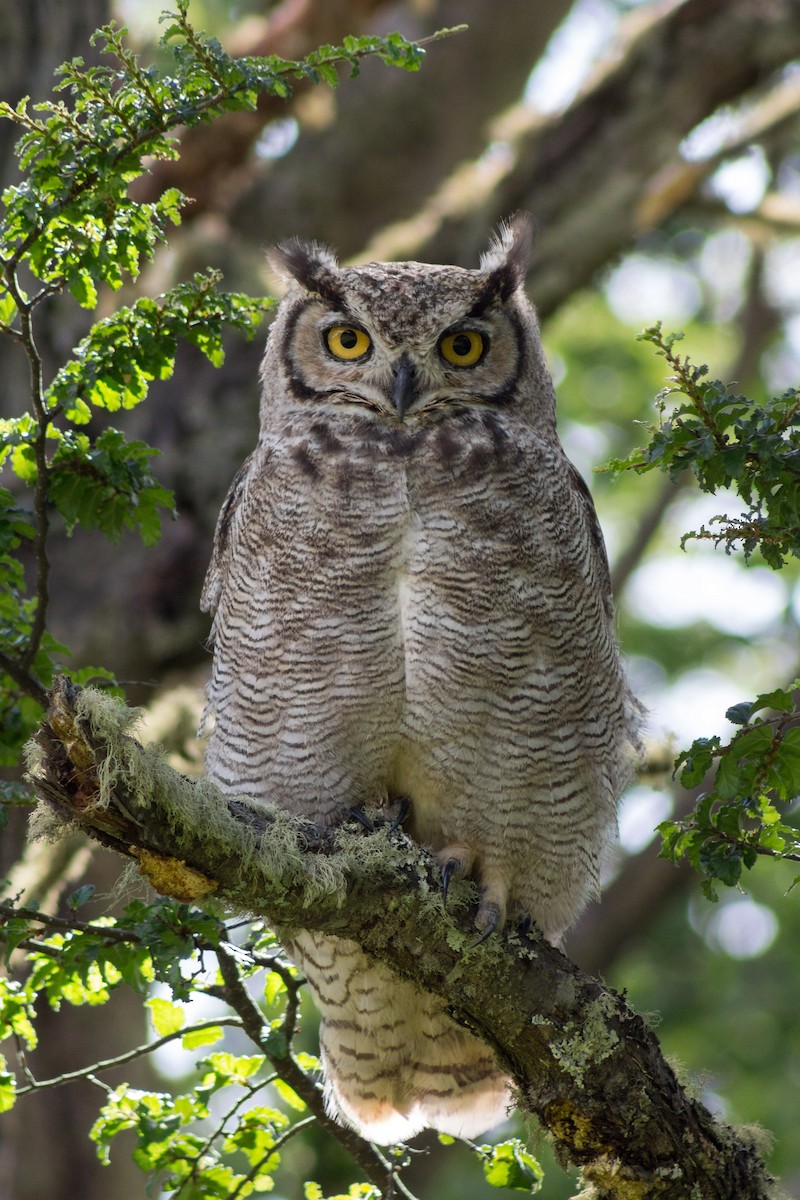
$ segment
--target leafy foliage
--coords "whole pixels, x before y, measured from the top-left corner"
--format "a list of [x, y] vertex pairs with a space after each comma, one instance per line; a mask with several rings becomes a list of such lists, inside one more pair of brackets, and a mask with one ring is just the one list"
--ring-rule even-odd
[[[719, 515], [711, 521], [719, 528], [690, 531], [682, 539], [707, 539], [723, 545], [728, 553], [740, 544], [747, 559], [758, 548], [767, 564], [778, 570], [789, 556], [800, 556], [800, 392], [792, 388], [780, 396], [758, 403], [732, 392], [729, 386], [718, 380], [707, 380], [708, 366], [692, 364], [688, 357], [680, 358], [673, 350], [682, 333], [663, 334], [660, 322], [643, 333], [640, 338], [653, 344], [675, 372], [655, 403], [662, 417], [646, 448], [634, 450], [627, 458], [612, 460], [605, 469], [646, 472], [656, 467], [676, 478], [684, 471], [692, 470], [702, 491], [714, 494], [721, 488], [734, 488], [748, 507], [740, 516]], [[675, 394], [684, 398], [667, 413], [667, 400]]]
[[[198, 1055], [193, 1061], [193, 1083], [178, 1094], [102, 1084], [107, 1093], [91, 1132], [101, 1162], [108, 1163], [119, 1133], [134, 1131], [133, 1159], [165, 1195], [196, 1200], [229, 1200], [272, 1189], [285, 1144], [323, 1109], [321, 1092], [310, 1076], [319, 1068], [316, 1057], [294, 1049], [301, 978], [282, 956], [273, 934], [258, 923], [243, 928], [244, 941], [231, 942], [233, 932], [216, 919], [174, 901], [162, 899], [151, 905], [133, 902], [117, 920], [104, 918], [86, 923], [74, 918], [55, 918], [3, 903], [1, 937], [12, 973], [0, 978], [0, 1040], [16, 1044], [16, 1051], [0, 1061], [0, 1113], [34, 1091], [83, 1079], [98, 1084], [103, 1073], [173, 1042]], [[36, 1079], [27, 1065], [26, 1052], [36, 1047], [42, 1007], [105, 1005], [123, 984], [144, 995], [155, 1037], [151, 1042], [52, 1079]], [[537, 1192], [542, 1174], [537, 1162], [517, 1139], [473, 1148], [492, 1187]], [[234, 1053], [224, 1045], [225, 1029], [232, 1026], [252, 1033], [254, 1014], [258, 1028], [254, 1053]], [[210, 1019], [191, 1020], [192, 1002], [207, 997], [225, 1001], [227, 1011]], [[381, 1192], [371, 1184], [354, 1184], [347, 1196], [378, 1197]], [[323, 1195], [317, 1183], [307, 1184], [306, 1195]], [[151, 991], [159, 983], [167, 986], [171, 998]], [[18, 1073], [9, 1069], [9, 1059], [17, 1059]], [[90, 898], [85, 888], [75, 904]], [[18, 952], [25, 950], [24, 970]]]
[[485, 1179], [492, 1187], [523, 1191], [531, 1195], [539, 1191], [543, 1178], [543, 1173], [539, 1164], [523, 1144], [517, 1138], [493, 1145], [483, 1145], [475, 1149], [482, 1161]]
[[[0, 979], [0, 1039], [12, 1038], [17, 1042], [22, 1083], [3, 1064], [0, 1073], [0, 1110], [11, 1107], [17, 1096], [79, 1078], [94, 1078], [105, 1069], [151, 1052], [154, 1046], [177, 1040], [189, 1052], [221, 1043], [225, 1026], [243, 1024], [235, 1014], [212, 1020], [187, 1022], [184, 1003], [198, 996], [222, 996], [215, 958], [230, 936], [221, 922], [173, 901], [161, 900], [154, 905], [130, 904], [119, 921], [104, 919], [87, 924], [2, 906], [8, 917], [2, 931], [8, 960], [19, 949], [27, 950], [25, 973]], [[108, 1161], [113, 1139], [126, 1128], [136, 1132], [135, 1161], [169, 1193], [195, 1197], [245, 1196], [272, 1186], [272, 1176], [280, 1161], [280, 1146], [304, 1121], [293, 1121], [275, 1101], [291, 1096], [290, 1110], [305, 1111], [305, 1103], [276, 1076], [265, 1053], [239, 1055], [219, 1048], [196, 1060], [197, 1084], [182, 1095], [138, 1091], [124, 1084], [110, 1091], [91, 1133], [102, 1161]], [[158, 981], [168, 986], [172, 999], [152, 995], [147, 1002], [157, 1040], [101, 1063], [96, 1063], [54, 1080], [36, 1080], [26, 1065], [24, 1053], [37, 1045], [37, 1022], [42, 1000], [54, 1010], [63, 1005], [100, 1005], [109, 1002], [112, 992], [123, 983], [146, 995]], [[265, 1036], [281, 1033], [287, 1054], [293, 1032], [299, 983], [293, 968], [280, 959], [273, 935], [256, 925], [244, 947], [227, 946], [236, 957], [242, 979], [263, 975]], [[302, 1070], [314, 1070], [317, 1060], [300, 1053], [295, 1060]], [[210, 1103], [225, 1116], [209, 1128]], [[261, 1095], [267, 1102], [252, 1104]]]
[[663, 839], [662, 856], [676, 862], [685, 858], [703, 877], [703, 889], [709, 899], [717, 900], [716, 882], [731, 886], [738, 884], [744, 869], [751, 869], [761, 855], [800, 859], [800, 830], [783, 820], [781, 811], [794, 802], [800, 792], [800, 732], [794, 698], [800, 684], [796, 679], [789, 690], [778, 689], [758, 696], [755, 701], [730, 707], [725, 716], [740, 728], [726, 745], [718, 736], [696, 740], [677, 760], [676, 769], [685, 788], [696, 788], [713, 768], [713, 787], [702, 795], [690, 818], [681, 822], [665, 821], [659, 827]]
[[[723, 382], [706, 380], [709, 368], [678, 357], [673, 350], [682, 333], [663, 334], [660, 323], [644, 331], [640, 339], [651, 343], [675, 371], [655, 402], [663, 418], [671, 395], [684, 397], [652, 431], [649, 446], [608, 464], [604, 470], [645, 472], [657, 467], [674, 477], [691, 468], [702, 490], [713, 493], [722, 487], [734, 490], [749, 508], [739, 517], [718, 516], [714, 533], [705, 528], [684, 534], [682, 545], [689, 539], [712, 539], [730, 553], [740, 545], [746, 560], [758, 549], [766, 562], [777, 571], [789, 557], [800, 557], [800, 394], [794, 389], [760, 404], [733, 393]], [[800, 731], [796, 698], [800, 683], [797, 679], [788, 690], [777, 689], [730, 708], [725, 715], [739, 729], [727, 744], [719, 736], [697, 739], [676, 759], [675, 770], [686, 789], [697, 788], [713, 769], [713, 786], [701, 794], [694, 810], [686, 820], [662, 822], [662, 856], [676, 863], [686, 860], [701, 874], [706, 897], [717, 900], [717, 884], [737, 886], [744, 870], [752, 868], [761, 855], [800, 860], [800, 835], [784, 818], [800, 795]]]

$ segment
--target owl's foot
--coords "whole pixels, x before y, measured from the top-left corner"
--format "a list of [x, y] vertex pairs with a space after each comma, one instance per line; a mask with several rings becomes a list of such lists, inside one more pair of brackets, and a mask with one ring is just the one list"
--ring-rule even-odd
[[479, 906], [475, 921], [476, 928], [480, 931], [480, 936], [474, 944], [476, 947], [493, 933], [502, 929], [505, 923], [506, 911], [507, 890], [504, 883], [498, 881], [493, 883], [485, 884], [482, 888]]
[[504, 877], [488, 868], [474, 851], [462, 845], [452, 843], [436, 853], [442, 869], [442, 899], [445, 906], [450, 882], [455, 878], [461, 878], [474, 873], [480, 885], [481, 896], [474, 924], [480, 935], [468, 949], [474, 948], [505, 924], [508, 895], [508, 887]]
[[508, 900], [508, 885], [505, 876], [495, 868], [479, 862], [477, 873], [481, 891], [479, 906], [475, 921], [475, 926], [480, 935], [471, 948], [480, 944], [496, 931], [501, 930], [505, 924]]

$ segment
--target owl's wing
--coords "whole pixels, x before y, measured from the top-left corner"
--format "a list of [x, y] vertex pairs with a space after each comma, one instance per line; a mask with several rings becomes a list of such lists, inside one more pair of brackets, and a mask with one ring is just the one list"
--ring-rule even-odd
[[245, 492], [248, 477], [254, 454], [250, 454], [234, 477], [218, 518], [215, 530], [212, 554], [202, 590], [200, 604], [201, 610], [213, 614], [217, 609], [229, 567], [234, 537], [234, 529]]
[[589, 538], [589, 543], [594, 554], [597, 583], [608, 619], [613, 620], [613, 598], [609, 566], [603, 533], [597, 516], [593, 498], [585, 481], [575, 466], [567, 460], [569, 482], [571, 486], [578, 510]]
[[[586, 544], [591, 555], [591, 569], [594, 576], [596, 592], [602, 604], [609, 627], [613, 632], [614, 624], [614, 605], [610, 573], [604, 539], [590, 491], [579, 472], [572, 464], [568, 463], [568, 481], [577, 510], [587, 535]], [[646, 710], [632, 692], [621, 672], [619, 683], [623, 712], [623, 758], [627, 766], [622, 767], [618, 789], [622, 788], [637, 762], [641, 760], [644, 750], [642, 738], [646, 722]]]

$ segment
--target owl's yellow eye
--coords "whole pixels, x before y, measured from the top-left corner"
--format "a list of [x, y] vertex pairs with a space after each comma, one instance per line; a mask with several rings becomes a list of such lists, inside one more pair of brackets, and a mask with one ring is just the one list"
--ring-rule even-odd
[[465, 330], [444, 336], [439, 343], [439, 350], [444, 360], [451, 365], [463, 367], [470, 367], [477, 364], [484, 355], [486, 348], [486, 341], [481, 334], [473, 330]]
[[326, 331], [325, 338], [326, 346], [333, 356], [341, 360], [353, 361], [364, 357], [370, 349], [372, 344], [368, 334], [359, 328], [352, 326], [336, 326]]

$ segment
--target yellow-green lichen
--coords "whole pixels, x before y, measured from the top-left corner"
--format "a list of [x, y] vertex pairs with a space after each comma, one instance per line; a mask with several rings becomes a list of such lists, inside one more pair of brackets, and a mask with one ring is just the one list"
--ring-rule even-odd
[[571, 1020], [565, 1024], [562, 1036], [549, 1044], [550, 1051], [559, 1064], [581, 1088], [584, 1084], [587, 1073], [610, 1055], [619, 1043], [619, 1036], [615, 1030], [609, 1027], [609, 1021], [616, 1013], [616, 1004], [609, 994], [602, 994], [586, 1007], [584, 1019], [580, 1024]]

